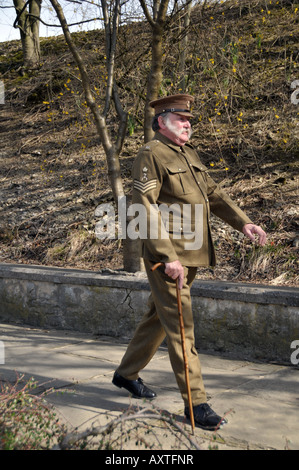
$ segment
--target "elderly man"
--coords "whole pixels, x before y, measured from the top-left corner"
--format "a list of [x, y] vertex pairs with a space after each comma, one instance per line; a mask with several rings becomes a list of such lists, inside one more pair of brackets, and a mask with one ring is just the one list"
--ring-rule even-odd
[[[142, 319], [113, 378], [113, 384], [126, 389], [135, 397], [152, 399], [157, 395], [145, 385], [139, 376], [139, 372], [147, 365], [166, 336], [170, 360], [185, 407], [185, 416], [190, 419], [184, 369], [184, 365], [177, 309], [176, 279], [178, 279], [181, 295], [192, 402], [194, 418], [196, 425], [205, 429], [214, 430], [225, 421], [214, 412], [208, 404], [198, 355], [195, 346], [190, 290], [198, 267], [215, 265], [215, 255], [209, 219], [210, 211], [254, 241], [256, 235], [260, 245], [265, 245], [266, 233], [248, 218], [218, 186], [208, 174], [197, 153], [189, 143], [191, 132], [190, 118], [192, 118], [191, 105], [194, 101], [193, 96], [182, 94], [166, 97], [152, 102], [151, 106], [155, 109], [155, 116], [153, 121], [154, 139], [140, 150], [133, 166], [133, 203], [142, 204], [146, 209], [150, 226], [151, 209], [161, 207], [178, 207], [180, 214], [184, 213], [184, 206], [190, 208], [189, 232], [184, 229], [183, 221], [181, 227], [174, 223], [175, 216], [168, 215], [168, 236], [162, 236], [163, 218], [160, 212], [158, 220], [159, 230], [153, 230], [160, 235], [154, 237], [146, 236], [142, 241], [142, 254], [151, 289], [149, 301], [149, 309]], [[196, 230], [200, 230], [200, 243], [190, 243], [190, 234], [196, 234]], [[164, 263], [154, 272], [150, 269], [158, 262]], [[200, 207], [200, 220], [196, 215], [195, 207]]]

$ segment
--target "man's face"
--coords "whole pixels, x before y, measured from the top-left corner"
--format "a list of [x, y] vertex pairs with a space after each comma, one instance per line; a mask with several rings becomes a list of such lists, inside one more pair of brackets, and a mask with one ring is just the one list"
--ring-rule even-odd
[[178, 145], [182, 146], [183, 145], [188, 142], [191, 137], [192, 133], [190, 121], [188, 117], [181, 115], [170, 113], [164, 118], [161, 117], [159, 118], [160, 132]]

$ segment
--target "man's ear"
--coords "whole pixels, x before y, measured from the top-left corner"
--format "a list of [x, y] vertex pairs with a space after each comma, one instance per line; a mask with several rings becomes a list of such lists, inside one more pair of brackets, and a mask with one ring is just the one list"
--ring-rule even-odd
[[158, 119], [158, 123], [161, 129], [165, 129], [166, 127], [164, 120], [162, 116], [159, 116]]

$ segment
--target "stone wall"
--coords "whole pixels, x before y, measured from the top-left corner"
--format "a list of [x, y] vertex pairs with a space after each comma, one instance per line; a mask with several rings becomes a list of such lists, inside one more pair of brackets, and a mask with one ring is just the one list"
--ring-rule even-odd
[[[129, 340], [146, 308], [149, 291], [148, 283], [144, 273], [131, 274], [122, 272], [97, 272], [24, 265], [0, 264], [0, 322], [17, 322], [43, 328], [68, 329], [102, 335], [116, 336]], [[201, 350], [212, 350], [225, 353], [233, 353], [241, 358], [290, 362], [291, 348], [292, 341], [299, 339], [299, 288], [294, 288], [196, 280], [192, 288], [192, 293], [196, 343]]]

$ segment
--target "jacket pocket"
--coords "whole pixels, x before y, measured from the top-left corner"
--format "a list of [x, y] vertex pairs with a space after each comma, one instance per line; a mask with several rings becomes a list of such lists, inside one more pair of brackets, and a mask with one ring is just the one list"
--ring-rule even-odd
[[192, 176], [190, 170], [182, 165], [181, 166], [177, 164], [170, 162], [166, 166], [168, 172], [170, 184], [172, 189], [173, 194], [178, 196], [188, 194], [194, 190], [194, 186], [192, 189]]
[[193, 169], [196, 174], [200, 174], [205, 178], [208, 173], [208, 171], [207, 167], [200, 163], [193, 163], [192, 166]]
[[195, 179], [197, 183], [200, 187], [202, 191], [202, 193], [205, 199], [207, 199], [207, 185], [208, 169], [203, 164], [195, 162], [196, 163], [192, 163], [192, 169], [194, 176]]

